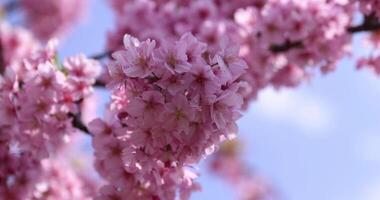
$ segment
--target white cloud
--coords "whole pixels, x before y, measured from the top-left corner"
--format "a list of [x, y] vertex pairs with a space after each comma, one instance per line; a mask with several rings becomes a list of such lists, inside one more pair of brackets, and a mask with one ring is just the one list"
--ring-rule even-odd
[[[367, 131], [363, 131], [358, 133], [358, 138], [354, 140], [356, 141], [355, 149], [355, 153], [360, 162], [363, 166], [380, 167], [380, 136], [376, 130], [376, 128], [372, 128]], [[362, 200], [380, 200], [380, 179], [379, 174], [371, 172], [372, 176], [368, 177], [366, 183], [362, 185], [360, 191], [359, 196], [355, 199]]]
[[379, 200], [380, 198], [380, 177], [379, 180], [368, 187], [364, 189], [364, 191], [361, 197], [360, 197], [357, 199], [364, 200]]
[[380, 134], [379, 136], [377, 132], [370, 133], [372, 132], [365, 132], [357, 134], [361, 136], [361, 137], [358, 143], [357, 144], [356, 151], [357, 155], [360, 159], [365, 161], [374, 162], [380, 164]]
[[361, 74], [360, 75], [364, 77], [364, 80], [367, 80], [368, 86], [368, 90], [371, 91], [376, 91], [379, 95], [380, 91], [380, 81], [379, 76], [377, 76], [374, 72], [370, 71], [366, 71]]
[[332, 120], [332, 111], [321, 99], [316, 96], [304, 93], [298, 90], [283, 90], [277, 91], [273, 89], [265, 89], [259, 96], [258, 101], [254, 103], [251, 112], [256, 112], [255, 114], [276, 122], [286, 123], [301, 129], [306, 133], [314, 134], [321, 133], [325, 130], [330, 127]]

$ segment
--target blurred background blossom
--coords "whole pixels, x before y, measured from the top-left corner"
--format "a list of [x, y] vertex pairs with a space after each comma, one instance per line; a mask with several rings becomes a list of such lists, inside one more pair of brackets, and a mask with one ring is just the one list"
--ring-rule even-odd
[[[323, 77], [317, 75], [308, 82], [295, 89], [282, 89], [278, 91], [271, 88], [265, 90], [260, 93], [257, 101], [251, 104], [246, 114], [239, 122], [241, 140], [244, 141], [244, 160], [260, 174], [268, 180], [283, 200], [380, 200], [380, 138], [379, 134], [380, 126], [380, 81], [373, 73], [366, 71], [357, 71], [352, 58], [346, 58], [339, 63], [335, 72]], [[60, 56], [64, 57], [81, 52], [90, 55], [102, 52], [106, 42], [104, 38], [105, 33], [113, 27], [113, 16], [105, 1], [91, 1], [87, 17], [68, 37], [59, 50]], [[235, 196], [234, 192], [229, 185], [214, 175], [207, 172], [207, 160], [200, 165], [201, 176], [200, 181], [204, 187], [202, 192], [195, 193], [192, 199], [197, 200], [209, 199], [232, 200]], [[353, 46], [354, 54], [359, 55], [367, 54], [361, 39], [365, 34], [359, 34], [356, 38]], [[99, 95], [106, 96], [99, 104], [103, 104], [108, 101], [105, 91], [97, 91]]]

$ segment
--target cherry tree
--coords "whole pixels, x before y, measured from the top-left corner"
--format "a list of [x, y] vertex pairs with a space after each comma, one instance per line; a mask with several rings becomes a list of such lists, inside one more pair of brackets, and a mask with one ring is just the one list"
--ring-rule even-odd
[[[357, 59], [357, 69], [367, 68], [380, 75], [380, 3], [376, 0], [141, 0], [107, 0], [115, 15], [115, 25], [105, 36], [107, 44], [102, 53], [92, 56], [80, 54], [60, 60], [57, 51], [58, 40], [73, 28], [87, 8], [88, 0], [11, 0], [0, 5], [0, 119], [0, 199], [93, 199], [100, 200], [123, 199], [160, 200], [189, 199], [192, 193], [201, 190], [201, 186], [197, 181], [198, 173], [195, 168], [200, 161], [211, 156], [209, 169], [213, 173], [225, 179], [237, 192], [239, 199], [246, 200], [276, 199], [270, 185], [248, 167], [239, 156], [238, 129], [236, 122], [261, 90], [270, 87], [276, 88], [295, 87], [311, 79], [315, 73], [332, 73], [341, 59], [352, 54], [351, 47], [354, 34], [361, 32], [369, 32], [365, 39], [373, 48], [372, 55]], [[65, 162], [69, 149], [77, 143], [79, 135], [91, 136], [95, 169], [102, 180], [98, 180], [85, 171], [77, 170]], [[94, 90], [99, 87], [106, 88], [110, 93], [110, 101], [106, 106], [104, 116], [85, 124], [84, 115], [96, 115], [87, 109]], [[22, 21], [21, 25], [8, 19], [10, 14], [17, 14]], [[358, 16], [362, 22], [356, 25]]]

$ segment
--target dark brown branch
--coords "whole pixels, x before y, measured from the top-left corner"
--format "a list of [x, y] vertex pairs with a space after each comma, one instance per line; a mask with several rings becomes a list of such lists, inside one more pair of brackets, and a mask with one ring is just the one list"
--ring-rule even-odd
[[106, 84], [103, 82], [99, 80], [96, 80], [96, 81], [93, 86], [96, 87], [106, 87]]
[[5, 69], [5, 61], [3, 53], [4, 49], [3, 51], [3, 45], [1, 41], [1, 34], [0, 36], [0, 74], [2, 75], [4, 73]]
[[363, 23], [361, 25], [349, 27], [347, 30], [350, 33], [355, 33], [369, 31], [376, 31], [380, 29], [380, 22], [378, 18], [377, 18], [375, 14], [370, 14], [372, 15], [365, 16], [364, 19]]
[[72, 123], [74, 127], [80, 130], [84, 133], [88, 135], [92, 136], [92, 132], [91, 134], [90, 132], [86, 126], [87, 125], [84, 125], [80, 118], [80, 114], [76, 114], [70, 113], [69, 116], [72, 117]]
[[303, 46], [302, 41], [293, 41], [295, 42], [290, 41], [286, 41], [284, 44], [278, 45], [274, 45], [270, 46], [270, 50], [274, 53], [278, 53], [287, 51], [291, 49], [298, 48], [302, 48]]
[[350, 27], [346, 30], [350, 33], [366, 32], [369, 31], [376, 31], [380, 29], [380, 23], [378, 22], [374, 24], [366, 24]]
[[96, 60], [100, 60], [105, 58], [110, 57], [113, 51], [109, 50], [106, 51], [98, 54], [96, 54], [88, 57]]

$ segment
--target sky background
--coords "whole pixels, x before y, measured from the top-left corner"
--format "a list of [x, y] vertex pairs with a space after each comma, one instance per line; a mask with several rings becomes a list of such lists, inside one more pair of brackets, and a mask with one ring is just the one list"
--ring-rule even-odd
[[[380, 78], [368, 71], [357, 71], [351, 58], [346, 58], [339, 65], [336, 71], [326, 76], [316, 76], [310, 81], [295, 89], [286, 89], [278, 91], [269, 88], [263, 91], [259, 96], [258, 100], [252, 103], [248, 111], [239, 122], [240, 133], [239, 137], [245, 142], [244, 159], [270, 183], [284, 200], [380, 200], [380, 105]], [[90, 5], [90, 9], [82, 23], [75, 28], [62, 43], [59, 51], [61, 57], [81, 53], [92, 55], [103, 51], [105, 44], [105, 33], [114, 26], [112, 14], [104, 0], [93, 0]], [[200, 181], [203, 186], [203, 191], [194, 195], [192, 199], [197, 200], [217, 199], [222, 200], [234, 200], [234, 194], [230, 187], [206, 171], [203, 162], [200, 168], [201, 177]], [[355, 43], [354, 58], [365, 53], [357, 37]], [[108, 98], [103, 91], [104, 97], [100, 103], [104, 103]]]

